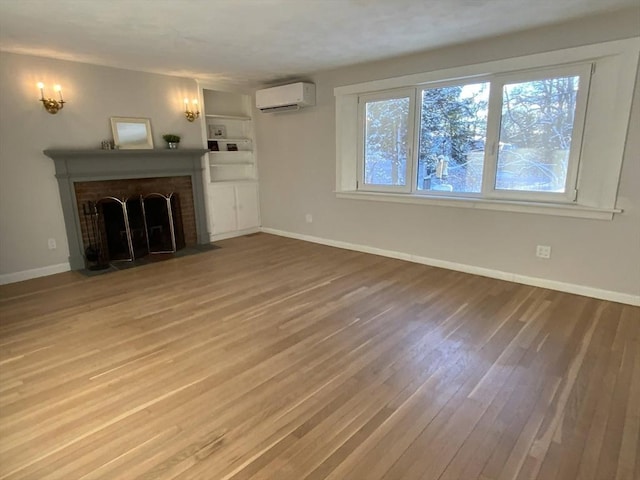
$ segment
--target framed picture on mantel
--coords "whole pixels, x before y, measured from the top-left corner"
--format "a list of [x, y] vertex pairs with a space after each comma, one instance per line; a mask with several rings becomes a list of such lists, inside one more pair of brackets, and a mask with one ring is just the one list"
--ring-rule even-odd
[[150, 123], [150, 119], [146, 118], [118, 117], [111, 117], [111, 124], [114, 141], [116, 148], [123, 149], [153, 149], [153, 141]]

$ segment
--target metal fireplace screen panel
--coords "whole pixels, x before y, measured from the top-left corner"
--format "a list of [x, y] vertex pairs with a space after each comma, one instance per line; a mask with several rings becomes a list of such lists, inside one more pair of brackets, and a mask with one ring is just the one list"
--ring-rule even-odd
[[89, 244], [85, 250], [86, 261], [101, 263], [112, 261], [131, 261], [149, 254], [170, 254], [185, 246], [178, 194], [172, 193], [167, 195], [159, 193], [152, 193], [129, 198], [104, 197], [94, 203], [90, 202], [83, 206], [83, 212], [89, 237]]

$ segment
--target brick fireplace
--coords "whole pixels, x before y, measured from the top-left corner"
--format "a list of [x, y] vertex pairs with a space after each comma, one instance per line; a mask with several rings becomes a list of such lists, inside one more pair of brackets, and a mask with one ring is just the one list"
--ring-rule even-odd
[[179, 210], [178, 214], [186, 245], [209, 244], [209, 234], [206, 230], [206, 219], [201, 159], [206, 150], [200, 149], [166, 150], [45, 150], [45, 154], [54, 160], [61, 198], [70, 252], [69, 260], [72, 270], [85, 268], [84, 252], [88, 244], [87, 225], [83, 218], [83, 206], [90, 202], [96, 202], [104, 197], [133, 198], [152, 193], [174, 194], [178, 200]]

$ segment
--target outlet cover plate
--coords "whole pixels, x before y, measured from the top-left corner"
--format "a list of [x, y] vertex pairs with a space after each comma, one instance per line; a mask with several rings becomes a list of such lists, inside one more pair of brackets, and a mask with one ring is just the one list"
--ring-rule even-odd
[[536, 250], [536, 255], [538, 258], [549, 259], [551, 255], [551, 246], [543, 245], [537, 245]]

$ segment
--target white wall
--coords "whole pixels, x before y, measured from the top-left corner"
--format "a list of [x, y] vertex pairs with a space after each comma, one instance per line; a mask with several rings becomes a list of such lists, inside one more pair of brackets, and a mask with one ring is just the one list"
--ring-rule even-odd
[[[636, 9], [411, 56], [318, 73], [309, 78], [317, 87], [317, 106], [288, 114], [256, 114], [257, 143], [260, 150], [259, 162], [262, 221], [264, 227], [300, 235], [388, 250], [449, 262], [619, 293], [624, 297], [640, 295], [640, 137], [640, 101], [637, 86], [630, 128], [631, 134], [628, 138], [617, 205], [625, 213], [615, 216], [614, 221], [592, 220], [447, 207], [412, 205], [335, 198], [335, 113], [333, 91], [334, 87], [367, 81], [500, 59], [616, 39], [627, 38], [637, 35]], [[535, 257], [536, 244], [552, 245], [552, 258], [544, 261]], [[313, 224], [305, 223], [305, 213], [313, 214]]]
[[[155, 147], [164, 149], [163, 133], [176, 133], [182, 136], [182, 147], [202, 147], [199, 122], [188, 123], [183, 115], [183, 98], [197, 98], [197, 86], [193, 80], [14, 54], [0, 53], [0, 281], [16, 280], [25, 276], [65, 269], [68, 258], [68, 248], [57, 183], [55, 178], [53, 161], [41, 152], [49, 148], [99, 148], [102, 140], [111, 138], [110, 116], [150, 117]], [[36, 84], [40, 81], [46, 84], [46, 96], [53, 96], [52, 84], [62, 84], [66, 106], [55, 115], [48, 114], [42, 106]], [[47, 238], [56, 238], [57, 250], [48, 250]]]

